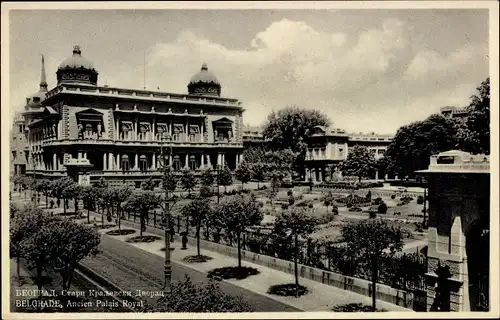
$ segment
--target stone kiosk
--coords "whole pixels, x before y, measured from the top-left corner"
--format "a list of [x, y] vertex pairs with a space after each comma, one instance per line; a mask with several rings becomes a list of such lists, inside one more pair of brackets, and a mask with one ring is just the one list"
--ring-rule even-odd
[[431, 157], [429, 169], [416, 172], [425, 177], [428, 182], [429, 219], [428, 224], [428, 261], [427, 286], [427, 311], [487, 311], [489, 303], [489, 233], [490, 191], [489, 156], [483, 155], [472, 155], [466, 152], [451, 150]]

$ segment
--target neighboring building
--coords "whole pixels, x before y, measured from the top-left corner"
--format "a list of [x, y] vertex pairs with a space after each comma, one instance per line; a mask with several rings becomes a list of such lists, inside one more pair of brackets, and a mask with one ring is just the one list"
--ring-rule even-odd
[[34, 162], [28, 162], [27, 174], [55, 178], [69, 174], [83, 184], [95, 182], [102, 177], [112, 183], [133, 182], [137, 185], [145, 179], [162, 174], [158, 169], [162, 161], [162, 145], [167, 154], [166, 163], [178, 170], [188, 167], [195, 170], [227, 164], [230, 169], [235, 169], [241, 161], [241, 155], [243, 150], [242, 115], [244, 111], [240, 102], [236, 99], [221, 97], [221, 84], [204, 64], [199, 72], [192, 77], [187, 86], [188, 94], [182, 94], [142, 90], [136, 90], [98, 86], [98, 73], [93, 64], [83, 57], [79, 47], [75, 45], [72, 56], [60, 63], [57, 72], [57, 86], [48, 92], [42, 59], [42, 78], [39, 91], [28, 98], [24, 113], [28, 135], [30, 156]]
[[17, 115], [13, 120], [13, 124], [12, 129], [10, 135], [10, 171], [11, 175], [25, 174], [26, 170], [26, 166], [28, 159], [28, 146], [26, 138], [24, 117], [21, 115]]
[[[428, 239], [427, 308], [433, 310], [438, 304], [445, 311], [488, 311], [489, 305], [489, 265], [490, 185], [490, 160], [488, 155], [474, 155], [461, 151], [451, 150], [431, 157], [429, 168], [418, 172], [426, 178], [428, 186], [429, 218], [428, 223]], [[447, 277], [439, 277], [440, 271], [448, 273]]]
[[[393, 136], [389, 135], [380, 135], [373, 133], [366, 134], [360, 133], [354, 134], [350, 134], [341, 129], [333, 129], [321, 126], [316, 126], [311, 137], [308, 140], [308, 149], [306, 153], [306, 174], [304, 178], [319, 182], [330, 179], [334, 173], [340, 175], [340, 170], [339, 166], [342, 161], [346, 159], [350, 148], [356, 145], [365, 146], [368, 150], [374, 154], [375, 159], [382, 158]], [[378, 171], [373, 178], [378, 179]]]
[[252, 146], [256, 146], [263, 145], [265, 141], [262, 132], [262, 128], [257, 126], [244, 125], [242, 132], [243, 138], [242, 136], [243, 144], [243, 145], [245, 149]]
[[467, 108], [461, 108], [450, 106], [446, 106], [448, 107], [442, 107], [440, 110], [440, 114], [445, 117], [448, 118], [460, 118], [464, 117], [468, 115], [468, 111]]

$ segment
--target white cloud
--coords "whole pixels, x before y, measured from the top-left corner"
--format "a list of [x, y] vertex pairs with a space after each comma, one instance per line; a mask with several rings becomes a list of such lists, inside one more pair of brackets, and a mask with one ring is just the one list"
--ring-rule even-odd
[[[248, 41], [248, 49], [235, 49], [202, 37], [191, 30], [183, 30], [173, 41], [161, 41], [147, 50], [146, 88], [172, 92], [186, 92], [189, 79], [206, 62], [209, 68], [219, 79], [222, 85], [222, 95], [240, 99], [245, 107], [244, 121], [253, 124], [259, 124], [266, 119], [270, 111], [289, 105], [320, 109], [329, 116], [336, 126], [355, 131], [375, 131], [383, 133], [395, 132], [400, 125], [423, 118], [436, 111], [442, 106], [454, 104], [461, 105], [465, 104], [477, 85], [486, 77], [488, 67], [485, 58], [487, 47], [468, 46], [455, 50], [444, 56], [431, 49], [419, 49], [410, 40], [412, 26], [395, 19], [388, 19], [371, 29], [366, 29], [350, 35], [334, 31], [328, 32], [320, 31], [303, 22], [284, 19], [272, 23]], [[142, 87], [143, 66], [139, 62], [128, 66], [118, 59], [99, 66], [101, 86], [107, 82], [111, 86], [138, 88]]]
[[347, 38], [345, 34], [336, 32], [330, 33], [318, 31], [303, 22], [284, 19], [273, 23], [264, 30], [256, 34], [250, 43], [251, 48], [246, 50], [229, 49], [222, 45], [199, 37], [189, 30], [182, 32], [175, 41], [158, 44], [149, 51], [148, 70], [153, 70], [149, 80], [161, 83], [160, 87], [175, 91], [185, 92], [187, 83], [191, 75], [197, 72], [202, 62], [207, 62], [210, 69], [217, 75], [223, 86], [223, 94], [240, 98], [248, 110], [245, 114], [245, 122], [258, 123], [264, 120], [270, 110], [292, 104], [312, 108], [323, 106], [328, 114], [343, 109], [336, 105], [336, 95], [341, 91], [343, 96], [349, 94], [356, 95], [359, 90], [377, 80], [378, 73], [387, 71], [400, 50], [405, 49], [404, 24], [400, 21], [391, 19], [384, 22], [379, 28], [363, 31], [350, 47], [346, 46]]

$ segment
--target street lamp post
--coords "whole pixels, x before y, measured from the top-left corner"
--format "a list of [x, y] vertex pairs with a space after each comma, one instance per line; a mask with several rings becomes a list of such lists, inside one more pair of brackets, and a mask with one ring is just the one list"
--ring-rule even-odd
[[[170, 233], [169, 235], [170, 227], [170, 213], [169, 198], [168, 189], [166, 184], [166, 180], [169, 168], [166, 161], [167, 154], [165, 152], [164, 148], [164, 144], [165, 140], [170, 141], [172, 136], [163, 134], [161, 138], [161, 142], [162, 168], [164, 175], [163, 186], [165, 194], [164, 213], [165, 226], [164, 232], [165, 250], [164, 273], [164, 291], [166, 295], [171, 293], [171, 262]], [[171, 146], [168, 150], [168, 155], [172, 154], [171, 153]]]

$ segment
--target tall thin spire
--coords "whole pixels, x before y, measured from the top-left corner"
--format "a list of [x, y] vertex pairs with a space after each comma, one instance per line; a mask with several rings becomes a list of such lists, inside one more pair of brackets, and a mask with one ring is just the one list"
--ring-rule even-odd
[[48, 87], [46, 80], [45, 66], [44, 61], [44, 56], [42, 53], [41, 58], [41, 73], [40, 90], [43, 91], [47, 91], [47, 87]]

